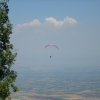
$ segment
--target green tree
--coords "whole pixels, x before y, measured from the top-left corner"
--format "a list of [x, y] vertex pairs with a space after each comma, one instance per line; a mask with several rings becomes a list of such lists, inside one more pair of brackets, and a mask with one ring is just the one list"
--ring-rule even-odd
[[6, 98], [10, 96], [12, 89], [14, 92], [18, 91], [18, 89], [14, 84], [15, 81], [17, 76], [17, 72], [13, 70], [12, 69], [12, 64], [14, 64], [15, 58], [17, 54], [18, 53], [13, 52], [13, 44], [10, 43], [10, 36], [12, 33], [12, 24], [10, 22], [8, 15], [9, 10], [8, 8], [8, 4], [7, 4], [9, 0], [1, 0], [0, 3], [0, 98], [1, 100], [5, 100]]

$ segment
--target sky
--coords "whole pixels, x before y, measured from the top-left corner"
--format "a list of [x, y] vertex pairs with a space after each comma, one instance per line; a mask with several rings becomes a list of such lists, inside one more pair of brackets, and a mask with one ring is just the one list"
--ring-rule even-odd
[[[10, 21], [13, 25], [13, 33], [11, 36], [11, 42], [14, 46], [14, 49], [16, 49], [18, 54], [16, 58], [16, 61], [14, 66], [18, 68], [20, 67], [35, 68], [53, 68], [72, 67], [72, 68], [76, 66], [82, 67], [95, 66], [100, 66], [100, 0], [10, 0], [8, 4], [10, 10], [9, 13], [9, 17]], [[44, 47], [49, 44], [53, 44], [57, 46], [58, 46], [59, 50], [53, 46], [50, 46], [46, 48]], [[52, 56], [51, 58], [49, 57]]]

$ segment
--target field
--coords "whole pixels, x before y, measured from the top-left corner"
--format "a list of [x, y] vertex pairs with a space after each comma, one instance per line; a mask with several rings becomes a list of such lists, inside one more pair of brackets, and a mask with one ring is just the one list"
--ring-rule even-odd
[[26, 93], [26, 94], [22, 92], [17, 93], [15, 96], [13, 94], [13, 99], [11, 100], [100, 100], [100, 94], [95, 94], [90, 91], [85, 91], [78, 93], [74, 94], [70, 94], [60, 95], [45, 95], [43, 94], [41, 95], [30, 92]]
[[72, 69], [70, 68], [58, 69], [38, 69], [40, 70], [34, 69], [22, 69], [18, 70], [19, 74], [18, 78], [17, 79], [16, 84], [19, 88], [21, 90], [17, 93], [12, 93], [11, 97], [18, 100], [38, 100], [100, 100], [100, 68], [98, 67], [84, 67], [82, 68], [79, 67], [75, 68]]

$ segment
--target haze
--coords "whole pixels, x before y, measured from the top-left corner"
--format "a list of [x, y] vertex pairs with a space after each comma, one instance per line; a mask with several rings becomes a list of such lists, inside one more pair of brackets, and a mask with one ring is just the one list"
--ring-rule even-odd
[[[10, 20], [13, 25], [13, 33], [11, 36], [11, 42], [14, 46], [14, 49], [17, 49], [18, 56], [17, 56], [15, 65], [13, 65], [17, 68], [20, 67], [34, 68], [55, 68], [72, 67], [72, 68], [76, 66], [84, 67], [93, 66], [100, 66], [100, 14], [100, 1], [98, 0], [90, 0], [92, 1], [86, 0], [82, 1], [76, 0], [58, 0], [60, 1], [52, 0], [47, 0], [49, 1], [43, 0], [32, 0], [28, 1], [28, 0], [21, 1], [10, 0], [9, 5], [10, 10], [9, 14]], [[44, 47], [48, 44], [53, 44], [58, 45], [59, 49], [58, 51], [55, 47], [50, 47], [46, 48]], [[51, 58], [49, 57], [52, 56]]]

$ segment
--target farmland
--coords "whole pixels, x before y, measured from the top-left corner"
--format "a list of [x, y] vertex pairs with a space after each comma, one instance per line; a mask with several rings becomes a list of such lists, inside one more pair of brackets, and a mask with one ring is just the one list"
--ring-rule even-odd
[[89, 66], [89, 68], [82, 68], [76, 67], [78, 68], [69, 69], [71, 68], [63, 69], [52, 69], [46, 70], [47, 69], [36, 70], [32, 69], [34, 70], [27, 69], [29, 70], [24, 69], [20, 70], [19, 73], [19, 77], [17, 79], [16, 84], [19, 88], [20, 89], [19, 93], [16, 94], [12, 93], [12, 97], [20, 99], [21, 98], [37, 98], [37, 100], [41, 98], [41, 100], [45, 98], [45, 100], [63, 100], [65, 98], [73, 97], [73, 95], [75, 95], [79, 97], [83, 97], [85, 99], [81, 99], [83, 100], [91, 98], [100, 98], [100, 71], [99, 67], [91, 67], [91, 70]]

